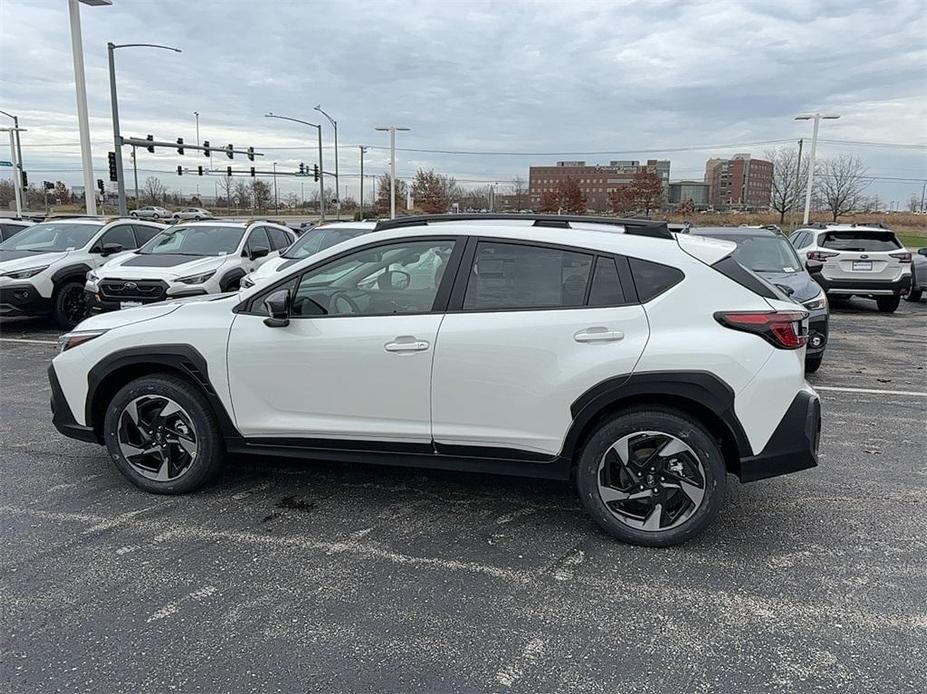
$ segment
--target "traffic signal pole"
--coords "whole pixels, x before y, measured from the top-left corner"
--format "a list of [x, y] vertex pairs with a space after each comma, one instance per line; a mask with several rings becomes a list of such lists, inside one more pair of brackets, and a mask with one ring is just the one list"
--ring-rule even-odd
[[112, 120], [114, 140], [115, 164], [118, 201], [118, 214], [123, 217], [128, 215], [123, 169], [122, 150], [122, 139], [120, 132], [114, 60], [115, 45], [109, 41], [107, 45], [111, 100]]

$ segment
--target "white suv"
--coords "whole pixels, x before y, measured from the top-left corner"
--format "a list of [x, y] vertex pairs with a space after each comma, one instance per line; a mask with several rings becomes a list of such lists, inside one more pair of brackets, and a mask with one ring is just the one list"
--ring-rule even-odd
[[172, 298], [236, 291], [242, 279], [265, 259], [278, 253], [296, 240], [295, 234], [285, 226], [265, 221], [245, 222], [210, 221], [182, 223], [168, 228], [132, 254], [114, 260], [88, 274], [86, 285], [91, 310], [97, 312], [128, 308]]
[[790, 237], [790, 241], [802, 257], [809, 261], [822, 263], [821, 270], [813, 275], [828, 295], [859, 296], [874, 298], [881, 312], [893, 312], [898, 308], [901, 298], [910, 288], [912, 254], [906, 250], [892, 230], [876, 225], [836, 224], [821, 224], [797, 229]]
[[119, 255], [136, 249], [164, 229], [163, 225], [137, 220], [84, 217], [52, 217], [43, 223], [30, 226], [0, 244], [0, 316], [33, 316], [50, 314], [61, 328], [70, 329], [87, 315], [84, 286], [87, 273]]
[[519, 215], [472, 223], [465, 214], [455, 221], [439, 217], [399, 219], [296, 263], [269, 284], [227, 296], [169, 302], [91, 318], [61, 339], [61, 351], [50, 367], [53, 423], [65, 435], [106, 445], [117, 468], [136, 486], [154, 493], [176, 494], [195, 490], [215, 476], [228, 452], [469, 470], [574, 481], [583, 504], [605, 530], [626, 542], [670, 546], [702, 532], [722, 505], [727, 472], [747, 482], [815, 466], [820, 426], [820, 401], [803, 377], [808, 312], [732, 259], [733, 243], [670, 233], [664, 223]]

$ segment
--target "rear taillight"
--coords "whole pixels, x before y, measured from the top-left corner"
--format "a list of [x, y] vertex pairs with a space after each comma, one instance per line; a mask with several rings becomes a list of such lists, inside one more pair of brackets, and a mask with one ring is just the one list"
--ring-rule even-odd
[[909, 252], [894, 252], [889, 254], [890, 257], [895, 258], [901, 263], [910, 263], [912, 260], [912, 254]]
[[747, 312], [734, 311], [730, 312], [718, 312], [714, 314], [715, 319], [724, 326], [736, 330], [752, 333], [761, 337], [777, 348], [786, 349], [797, 349], [806, 345], [808, 338], [806, 320], [809, 314], [803, 311], [787, 311]]
[[816, 251], [810, 251], [807, 255], [808, 260], [813, 260], [821, 262], [825, 262], [827, 258], [834, 257], [840, 254], [832, 252]]

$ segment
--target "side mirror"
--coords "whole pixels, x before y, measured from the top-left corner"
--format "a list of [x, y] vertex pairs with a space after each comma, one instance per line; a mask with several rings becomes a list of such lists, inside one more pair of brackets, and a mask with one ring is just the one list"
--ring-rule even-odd
[[107, 243], [102, 245], [101, 254], [104, 257], [123, 251], [123, 245], [116, 243]]
[[268, 248], [259, 247], [252, 250], [250, 254], [250, 259], [254, 260], [268, 255], [270, 251]]
[[806, 270], [812, 275], [818, 274], [822, 272], [824, 266], [824, 262], [813, 260], [807, 260], [805, 264]]
[[268, 318], [264, 319], [264, 324], [270, 327], [285, 327], [289, 325], [290, 307], [290, 291], [283, 289], [274, 292], [267, 296], [263, 302], [265, 309], [268, 314]]

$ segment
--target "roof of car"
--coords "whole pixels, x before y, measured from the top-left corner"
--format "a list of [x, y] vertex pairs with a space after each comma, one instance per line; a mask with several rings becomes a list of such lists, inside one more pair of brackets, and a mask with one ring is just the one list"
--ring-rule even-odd
[[805, 230], [816, 231], [852, 231], [857, 230], [873, 232], [883, 232], [889, 234], [894, 234], [893, 230], [878, 223], [841, 223], [837, 224], [831, 223], [826, 224], [818, 224], [801, 226], [795, 230], [796, 232]]
[[343, 228], [362, 229], [367, 229], [372, 230], [377, 228], [378, 222], [376, 221], [336, 221], [334, 222], [326, 222], [313, 227], [312, 231], [323, 229], [339, 229]]
[[751, 227], [744, 226], [740, 227], [691, 227], [688, 232], [693, 235], [722, 236], [761, 236], [780, 237], [784, 235], [781, 232], [774, 229], [763, 227]]

